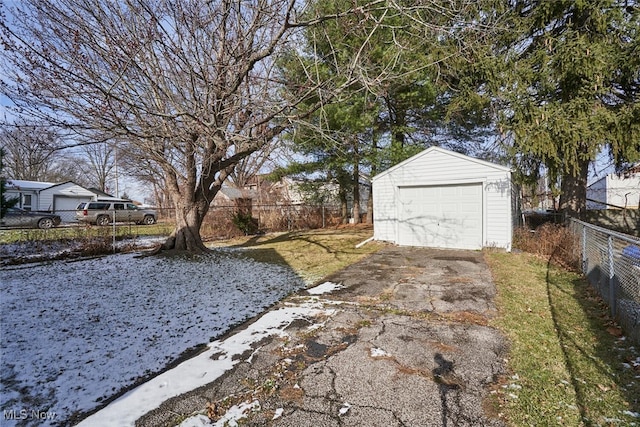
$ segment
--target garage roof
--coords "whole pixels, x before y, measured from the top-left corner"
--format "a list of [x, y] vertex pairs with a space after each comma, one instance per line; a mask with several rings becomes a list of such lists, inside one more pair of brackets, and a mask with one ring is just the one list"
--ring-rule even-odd
[[510, 172], [511, 168], [486, 161], [468, 156], [449, 150], [439, 147], [433, 146], [407, 159], [379, 174], [373, 177], [372, 182], [398, 169], [403, 167], [412, 162], [424, 156], [427, 156], [434, 152], [438, 152], [459, 158], [460, 159], [476, 163], [502, 171]]

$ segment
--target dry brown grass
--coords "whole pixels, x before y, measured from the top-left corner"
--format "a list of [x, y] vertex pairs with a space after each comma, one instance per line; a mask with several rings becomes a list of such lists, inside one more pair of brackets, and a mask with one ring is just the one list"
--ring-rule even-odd
[[490, 320], [486, 316], [480, 313], [465, 311], [458, 311], [454, 312], [444, 313], [440, 315], [441, 318], [458, 323], [467, 324], [473, 324], [482, 326], [486, 326]]
[[279, 390], [279, 395], [283, 400], [291, 402], [302, 402], [304, 395], [304, 391], [299, 387], [298, 387], [288, 385]]
[[558, 266], [574, 271], [579, 271], [580, 264], [579, 247], [579, 239], [569, 228], [559, 225], [547, 223], [532, 231], [525, 228], [519, 228], [514, 233], [513, 243], [514, 247], [523, 251], [537, 256]]
[[231, 246], [247, 248], [246, 255], [260, 261], [285, 263], [307, 281], [313, 283], [381, 249], [385, 244], [378, 242], [371, 242], [359, 248], [354, 246], [370, 237], [373, 233], [372, 226], [351, 226], [283, 233], [274, 233], [256, 236], [247, 236], [226, 241], [215, 242], [212, 246]]

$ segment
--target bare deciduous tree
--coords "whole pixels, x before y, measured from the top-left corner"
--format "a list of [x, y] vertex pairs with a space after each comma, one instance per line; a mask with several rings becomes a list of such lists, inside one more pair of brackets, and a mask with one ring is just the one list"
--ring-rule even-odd
[[[0, 43], [4, 49], [0, 65], [7, 78], [1, 89], [13, 102], [18, 113], [44, 118], [75, 134], [74, 140], [89, 143], [110, 140], [125, 141], [123, 149], [138, 153], [150, 169], [161, 171], [176, 212], [176, 228], [163, 248], [193, 251], [205, 250], [199, 231], [212, 199], [240, 162], [266, 146], [291, 124], [333, 99], [339, 91], [359, 79], [361, 88], [382, 88], [388, 71], [398, 58], [390, 54], [389, 64], [370, 70], [363, 59], [368, 49], [354, 48], [347, 61], [331, 50], [323, 54], [322, 61], [339, 67], [338, 72], [328, 75], [318, 68], [314, 52], [301, 51], [302, 28], [349, 15], [357, 18], [348, 31], [364, 23], [363, 47], [381, 27], [387, 9], [411, 16], [419, 35], [433, 13], [446, 14], [448, 7], [431, 0], [408, 6], [385, 0], [372, 0], [360, 5], [348, 0], [323, 13], [300, 0], [128, 0], [22, 0], [10, 8], [0, 6]], [[306, 78], [290, 84], [280, 73], [276, 62], [282, 53], [299, 58], [299, 67]]]
[[58, 151], [61, 142], [58, 136], [53, 130], [38, 126], [22, 124], [24, 125], [8, 127], [0, 132], [0, 144], [5, 150], [4, 166], [7, 176], [14, 179], [38, 181], [47, 181], [51, 178], [55, 162], [59, 155]]
[[130, 145], [128, 145], [127, 150], [120, 151], [118, 157], [119, 167], [129, 176], [134, 178], [139, 182], [151, 193], [147, 195], [146, 200], [159, 208], [165, 210], [170, 207], [170, 196], [167, 191], [167, 187], [162, 170], [153, 160], [146, 157], [143, 152]]
[[62, 152], [58, 159], [56, 161], [49, 175], [48, 179], [50, 182], [59, 183], [70, 181], [85, 187], [91, 187], [95, 186], [94, 182], [91, 176], [91, 169], [85, 156], [74, 153]]
[[236, 187], [241, 188], [246, 186], [258, 175], [266, 169], [273, 170], [276, 166], [278, 155], [279, 146], [274, 141], [263, 149], [245, 158], [239, 162], [234, 170], [230, 175], [230, 180]]
[[316, 82], [310, 72], [308, 84], [298, 88], [297, 97], [284, 99], [278, 89], [286, 83], [276, 74], [275, 57], [285, 46], [289, 37], [301, 24], [295, 22], [303, 3], [296, 0], [211, 1], [189, 0], [140, 0], [121, 2], [106, 0], [25, 0], [15, 4], [10, 19], [0, 19], [0, 40], [4, 47], [4, 72], [13, 82], [4, 84], [3, 89], [20, 111], [45, 118], [89, 141], [96, 141], [96, 135], [127, 141], [163, 172], [176, 212], [177, 227], [163, 247], [167, 249], [195, 251], [206, 250], [198, 231], [212, 199], [240, 161], [263, 147], [285, 128], [295, 106], [321, 87], [330, 88], [329, 82]]
[[107, 143], [96, 144], [86, 145], [81, 148], [89, 167], [87, 172], [91, 172], [87, 178], [91, 181], [93, 186], [95, 186], [102, 191], [106, 191], [108, 181], [114, 171], [116, 159], [115, 147], [114, 144]]

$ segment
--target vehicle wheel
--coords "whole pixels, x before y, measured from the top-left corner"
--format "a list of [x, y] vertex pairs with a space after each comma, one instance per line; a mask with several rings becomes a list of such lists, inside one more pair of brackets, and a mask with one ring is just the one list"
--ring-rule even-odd
[[152, 225], [156, 223], [155, 218], [151, 215], [146, 215], [143, 220], [143, 223], [147, 225]]
[[53, 227], [54, 225], [53, 220], [50, 218], [43, 218], [38, 221], [38, 228], [43, 229], [48, 229]]
[[109, 217], [102, 215], [104, 216], [99, 216], [96, 221], [96, 224], [100, 226], [105, 226], [110, 224], [110, 222], [111, 222]]

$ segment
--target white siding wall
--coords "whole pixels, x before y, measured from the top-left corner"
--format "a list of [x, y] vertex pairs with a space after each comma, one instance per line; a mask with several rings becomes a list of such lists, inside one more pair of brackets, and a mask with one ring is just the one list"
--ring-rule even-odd
[[[587, 198], [603, 202], [605, 203], [598, 203], [587, 201], [587, 209], [615, 209], [616, 206], [622, 208], [626, 207], [634, 209], [640, 207], [640, 174], [635, 174], [629, 177], [619, 176], [615, 174], [610, 174], [591, 184], [587, 189]], [[608, 205], [603, 204], [608, 203]]]
[[[24, 190], [7, 189], [5, 192], [5, 196], [6, 200], [10, 200], [16, 198], [21, 200], [14, 206], [19, 208], [26, 207], [34, 211], [38, 209], [38, 192], [35, 190], [24, 189]], [[24, 205], [25, 198], [24, 196], [31, 196], [31, 206]]]
[[607, 203], [624, 208], [639, 208], [640, 190], [640, 173], [626, 178], [623, 176], [619, 176], [612, 174], [607, 177]]
[[397, 242], [397, 228], [398, 214], [396, 204], [397, 188], [394, 184], [392, 175], [384, 175], [381, 179], [373, 181], [372, 187], [373, 189], [373, 197], [374, 235], [374, 239], [384, 241]]
[[54, 207], [54, 196], [62, 196], [72, 198], [77, 198], [78, 202], [92, 199], [95, 195], [95, 194], [84, 188], [76, 184], [69, 182], [51, 187], [40, 191], [39, 206], [39, 210], [53, 211]]
[[484, 211], [483, 238], [485, 246], [495, 246], [510, 249], [511, 245], [512, 225], [510, 172], [501, 166], [495, 166], [444, 150], [430, 148], [374, 178], [373, 182], [374, 204], [374, 238], [398, 243], [398, 211], [396, 202], [399, 186], [414, 186], [482, 182], [484, 191]]
[[[607, 177], [604, 177], [587, 187], [587, 198], [590, 199], [607, 203], [606, 196]], [[586, 202], [587, 209], [606, 209], [606, 204], [598, 203], [587, 200], [587, 204]]]

